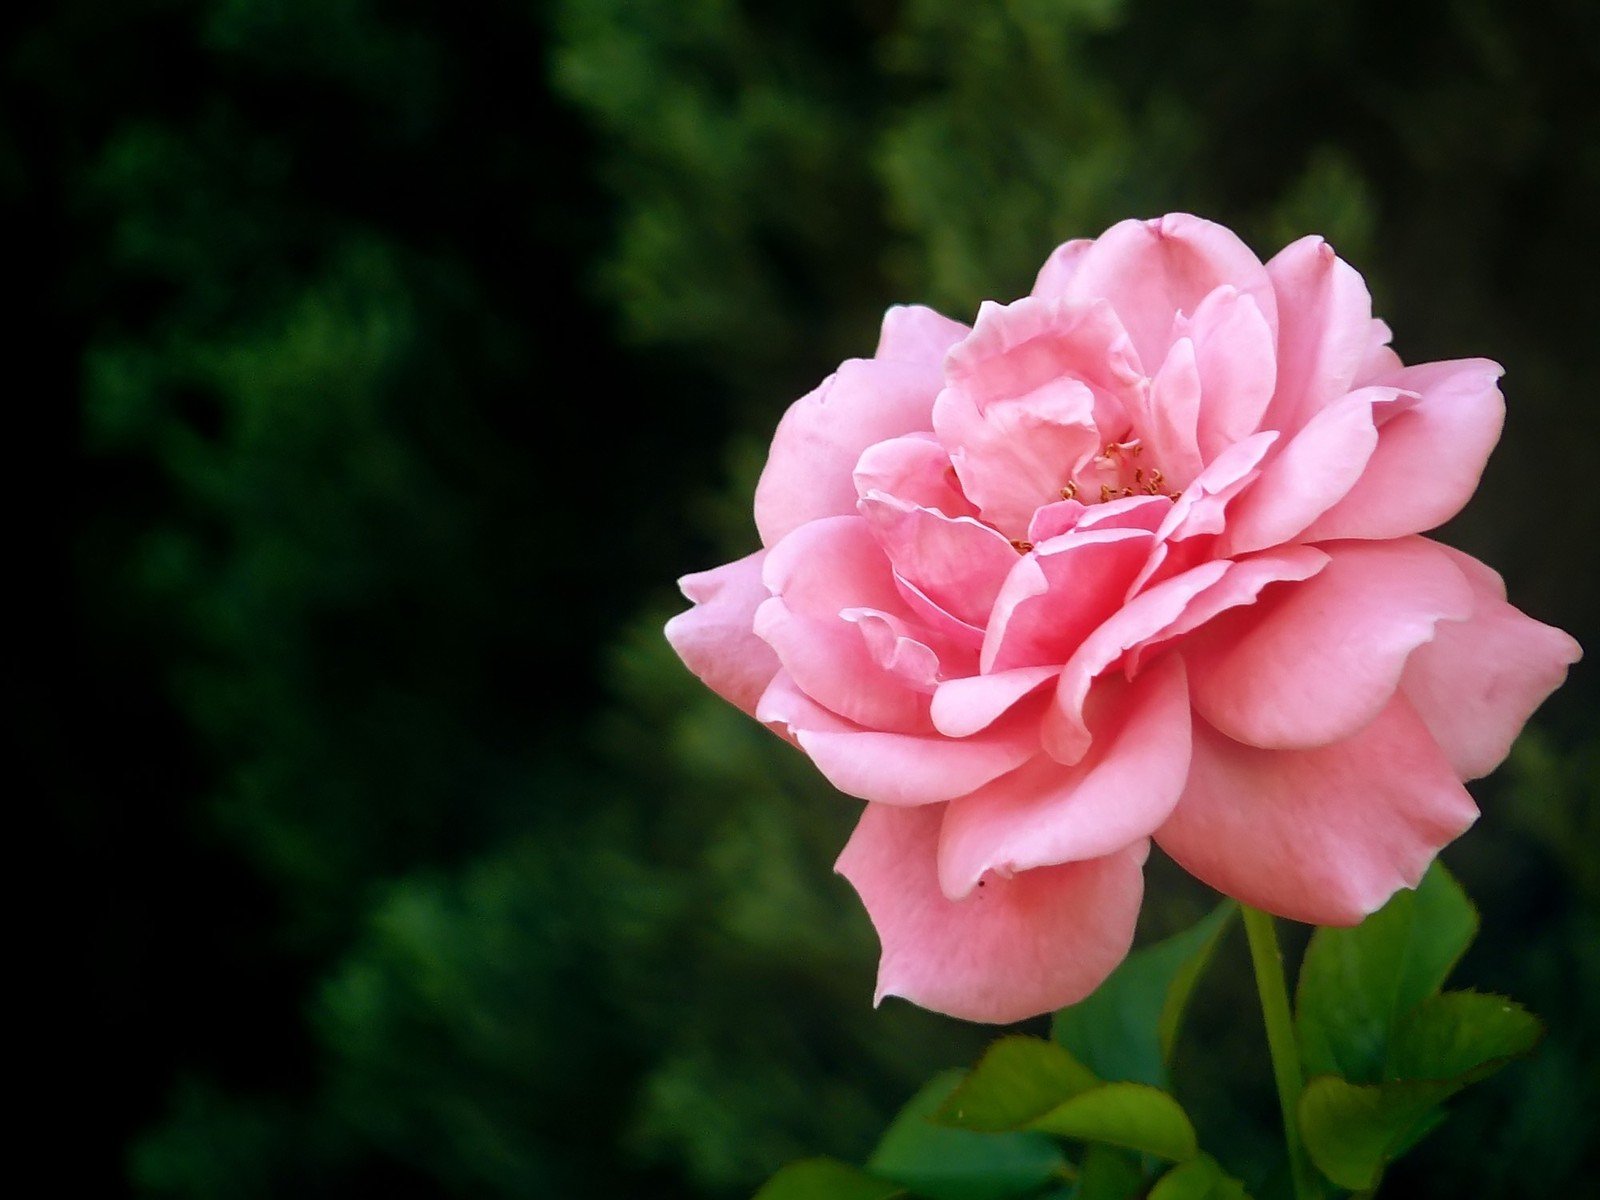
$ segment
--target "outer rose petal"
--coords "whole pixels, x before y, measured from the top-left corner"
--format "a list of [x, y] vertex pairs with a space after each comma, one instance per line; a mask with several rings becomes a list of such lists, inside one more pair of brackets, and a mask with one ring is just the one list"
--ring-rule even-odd
[[1252, 607], [1219, 619], [1183, 644], [1190, 666], [1196, 712], [1224, 734], [1254, 747], [1280, 749], [1315, 747], [1348, 738], [1370, 722], [1390, 702], [1411, 652], [1432, 638], [1438, 622], [1466, 618], [1472, 607], [1471, 589], [1456, 566], [1429, 541], [1414, 538], [1382, 543], [1351, 542], [1324, 545], [1331, 560], [1319, 574]]
[[1498, 574], [1477, 560], [1442, 546], [1473, 586], [1475, 604], [1467, 621], [1441, 623], [1432, 642], [1418, 648], [1408, 661], [1400, 686], [1463, 780], [1485, 776], [1503, 761], [1520, 729], [1545, 698], [1562, 684], [1569, 666], [1581, 657], [1581, 647], [1566, 633], [1532, 619], [1505, 602], [1504, 586]]
[[1500, 435], [1504, 419], [1504, 401], [1496, 382], [1503, 369], [1490, 360], [1477, 359], [1421, 364], [1383, 376], [1380, 383], [1420, 393], [1420, 401], [1384, 423], [1365, 471], [1350, 492], [1306, 530], [1305, 539], [1356, 538], [1379, 539], [1426, 531], [1442, 524], [1462, 509], [1476, 488], [1489, 455]]
[[877, 360], [898, 360], [939, 366], [952, 346], [968, 335], [970, 328], [923, 305], [895, 305], [886, 310], [882, 323], [880, 338], [874, 356]]
[[806, 522], [853, 511], [857, 499], [852, 473], [863, 451], [874, 443], [930, 427], [930, 412], [942, 382], [937, 363], [857, 359], [844, 362], [836, 373], [790, 407], [777, 427], [767, 462], [755, 489], [755, 520], [764, 545], [771, 546]]
[[1148, 837], [1167, 819], [1184, 786], [1190, 758], [1190, 714], [1182, 660], [1171, 656], [1131, 685], [1107, 686], [1101, 692], [1113, 692], [1098, 720], [1094, 748], [1080, 763], [1067, 768], [1044, 756], [949, 805], [940, 840], [939, 871], [942, 890], [951, 900], [966, 897], [989, 871], [1006, 876], [1031, 869], [1104, 856]]
[[1126, 220], [1108, 229], [1084, 254], [1066, 286], [1065, 297], [1076, 300], [1108, 299], [1128, 331], [1146, 372], [1153, 373], [1165, 359], [1178, 313], [1194, 315], [1204, 298], [1219, 286], [1229, 285], [1252, 298], [1274, 333], [1278, 325], [1273, 287], [1262, 264], [1237, 236], [1220, 225], [1185, 214], [1171, 214], [1153, 221]]
[[1405, 699], [1397, 696], [1376, 720], [1350, 739], [1313, 750], [1269, 751], [1240, 745], [1197, 719], [1188, 786], [1156, 840], [1180, 865], [1214, 888], [1255, 907], [1309, 924], [1351, 925], [1381, 906], [1398, 888], [1415, 886], [1439, 849], [1466, 830], [1478, 811], [1435, 741]]
[[1143, 889], [1142, 867], [1149, 845], [1142, 841], [1108, 857], [1024, 872], [1010, 879], [994, 877], [962, 901], [946, 900], [938, 885], [936, 859], [942, 810], [932, 807], [905, 809], [870, 804], [835, 867], [856, 888], [878, 932], [883, 947], [876, 998], [897, 994], [923, 1007], [975, 1022], [1010, 1023], [1078, 1001], [1098, 986], [1128, 952]]
[[769, 594], [782, 597], [792, 611], [820, 617], [832, 617], [847, 608], [862, 607], [897, 614], [905, 611], [887, 559], [865, 520], [855, 514], [813, 521], [798, 529], [769, 551], [761, 575]]
[[974, 738], [957, 740], [937, 736], [882, 732], [860, 728], [810, 700], [784, 671], [778, 674], [760, 700], [756, 717], [801, 747], [831, 784], [847, 794], [885, 805], [919, 805], [943, 802], [968, 793], [1014, 769], [1038, 753], [1038, 708], [1022, 709]]
[[752, 716], [758, 700], [779, 669], [776, 654], [753, 631], [754, 611], [770, 595], [762, 582], [762, 570], [767, 551], [763, 550], [709, 571], [684, 576], [678, 583], [684, 594], [696, 606], [670, 619], [664, 633], [681, 660], [711, 689]]
[[1371, 300], [1363, 279], [1319, 237], [1309, 236], [1291, 244], [1270, 260], [1266, 267], [1276, 293], [1279, 318], [1276, 392], [1262, 426], [1293, 433], [1321, 409], [1350, 390], [1369, 353], [1371, 330]]

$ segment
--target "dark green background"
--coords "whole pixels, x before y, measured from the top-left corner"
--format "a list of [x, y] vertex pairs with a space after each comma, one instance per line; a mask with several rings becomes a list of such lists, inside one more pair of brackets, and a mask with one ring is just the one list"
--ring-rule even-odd
[[[777, 414], [843, 357], [869, 351], [885, 304], [922, 298], [966, 317], [980, 298], [1019, 295], [1050, 246], [1125, 217], [1186, 208], [1230, 223], [1261, 253], [1318, 230], [1365, 273], [1407, 359], [1487, 354], [1507, 364], [1508, 431], [1477, 500], [1443, 535], [1503, 569], [1521, 606], [1598, 646], [1600, 205], [1600, 10], [1587, 0], [1224, 0], [1204, 6], [1134, 0], [380, 2], [376, 0], [66, 0], [6, 16], [0, 178], [20, 320], [11, 327], [13, 528], [44, 554], [17, 574], [22, 814], [44, 810], [45, 836], [13, 835], [28, 1011], [14, 1054], [46, 1048], [50, 1070], [22, 1096], [53, 1137], [51, 1191], [162, 1196], [739, 1196], [786, 1157], [859, 1154], [918, 1081], [975, 1053], [987, 1032], [868, 998], [876, 943], [847, 888], [827, 870], [854, 813], [791, 752], [697, 688], [659, 639], [675, 576], [750, 549], [749, 489]], [[1484, 908], [1484, 936], [1457, 981], [1516, 994], [1552, 1025], [1542, 1052], [1473, 1095], [1388, 1186], [1398, 1196], [1574, 1195], [1595, 1161], [1600, 1051], [1600, 750], [1595, 672], [1584, 664], [1481, 795], [1486, 817], [1447, 857]], [[1259, 1177], [1272, 1141], [1272, 1104], [1236, 943], [1201, 999], [1178, 1079], [1210, 1139], [1237, 1138], [1233, 1170]], [[1157, 864], [1144, 933], [1156, 935], [1201, 912], [1207, 897]]]

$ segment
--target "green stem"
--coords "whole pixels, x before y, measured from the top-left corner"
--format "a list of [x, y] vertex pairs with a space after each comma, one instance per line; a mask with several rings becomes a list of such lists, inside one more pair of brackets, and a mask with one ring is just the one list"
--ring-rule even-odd
[[1304, 1084], [1298, 1049], [1293, 1028], [1284, 970], [1273, 917], [1248, 906], [1241, 907], [1263, 1013], [1284, 1126], [1285, 1141], [1296, 1200], [1314, 1200], [1318, 1193], [1311, 1167], [1300, 1138], [1296, 1107]]

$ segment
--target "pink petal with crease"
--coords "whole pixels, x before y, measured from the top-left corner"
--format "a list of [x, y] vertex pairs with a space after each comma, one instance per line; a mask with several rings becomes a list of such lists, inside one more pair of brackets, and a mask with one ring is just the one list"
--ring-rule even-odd
[[680, 590], [695, 606], [669, 620], [664, 630], [668, 641], [689, 669], [715, 692], [751, 715], [757, 702], [780, 666], [774, 652], [753, 631], [754, 612], [770, 594], [762, 582], [762, 569], [767, 552], [763, 550], [712, 570], [685, 576], [679, 581]]
[[1277, 915], [1310, 924], [1353, 925], [1381, 906], [1397, 889], [1416, 886], [1439, 849], [1464, 832], [1476, 819], [1477, 809], [1434, 740], [1404, 697], [1396, 697], [1374, 722], [1349, 739], [1313, 750], [1263, 750], [1238, 744], [1197, 719], [1188, 786], [1156, 840], [1182, 867], [1221, 892]]
[[896, 808], [874, 805], [868, 807], [836, 865], [860, 895], [883, 944], [876, 999], [895, 994], [931, 1010], [970, 1020], [1006, 1024], [1078, 1001], [1091, 992], [1127, 954], [1143, 890], [1142, 868], [1149, 846], [1142, 842], [1108, 857], [989, 880], [965, 900], [952, 902], [939, 891], [936, 862], [941, 812], [934, 808]]
[[853, 511], [857, 496], [852, 475], [864, 449], [876, 443], [914, 431], [930, 429], [932, 405], [943, 382], [937, 364], [887, 360], [848, 360], [818, 388], [793, 404], [779, 423], [754, 498], [755, 520], [764, 545], [771, 546], [807, 522]]
[[1471, 591], [1460, 570], [1430, 542], [1415, 537], [1393, 542], [1341, 542], [1321, 546], [1331, 559], [1319, 574], [1250, 608], [1222, 617], [1185, 642], [1183, 652], [1190, 665], [1195, 710], [1222, 734], [1255, 747], [1275, 749], [1312, 748], [1351, 737], [1378, 715], [1393, 696], [1411, 652], [1433, 638], [1438, 622], [1466, 618], [1472, 607]]
[[1005, 877], [1022, 871], [1100, 857], [1145, 839], [1167, 819], [1184, 786], [1190, 758], [1190, 715], [1182, 661], [1173, 655], [1133, 683], [1105, 689], [1118, 693], [1102, 699], [1102, 711], [1095, 717], [1095, 747], [1080, 763], [1067, 768], [1044, 755], [950, 805], [940, 837], [939, 860], [940, 885], [948, 898], [956, 901], [968, 895], [989, 872]]
[[1463, 780], [1486, 776], [1506, 757], [1518, 733], [1542, 702], [1564, 681], [1569, 666], [1580, 659], [1582, 651], [1576, 641], [1561, 631], [1530, 618], [1506, 602], [1504, 585], [1498, 574], [1471, 556], [1440, 546], [1473, 586], [1474, 610], [1463, 622], [1441, 622], [1432, 641], [1422, 646], [1408, 659], [1400, 686]]

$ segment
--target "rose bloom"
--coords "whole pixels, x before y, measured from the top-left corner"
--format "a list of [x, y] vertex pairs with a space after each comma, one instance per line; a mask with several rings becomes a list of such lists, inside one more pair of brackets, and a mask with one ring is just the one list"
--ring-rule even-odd
[[837, 789], [869, 802], [837, 866], [859, 892], [883, 943], [877, 991], [971, 1020], [1011, 1022], [1082, 999], [1124, 957], [1131, 943], [1150, 838], [1198, 879], [1243, 902], [1304, 923], [1351, 925], [1409, 886], [1478, 813], [1462, 782], [1490, 772], [1581, 651], [1571, 638], [1508, 605], [1500, 576], [1477, 560], [1419, 535], [1455, 515], [1471, 496], [1504, 421], [1498, 364], [1478, 358], [1402, 366], [1359, 274], [1315, 236], [1292, 243], [1265, 265], [1227, 228], [1182, 214], [1123, 224], [1055, 250], [1024, 299], [982, 305], [971, 328], [921, 306], [890, 309], [874, 357], [848, 361], [783, 416], [754, 498], [762, 551], [680, 582], [693, 607], [666, 626], [671, 645], [706, 684], [799, 746]]

